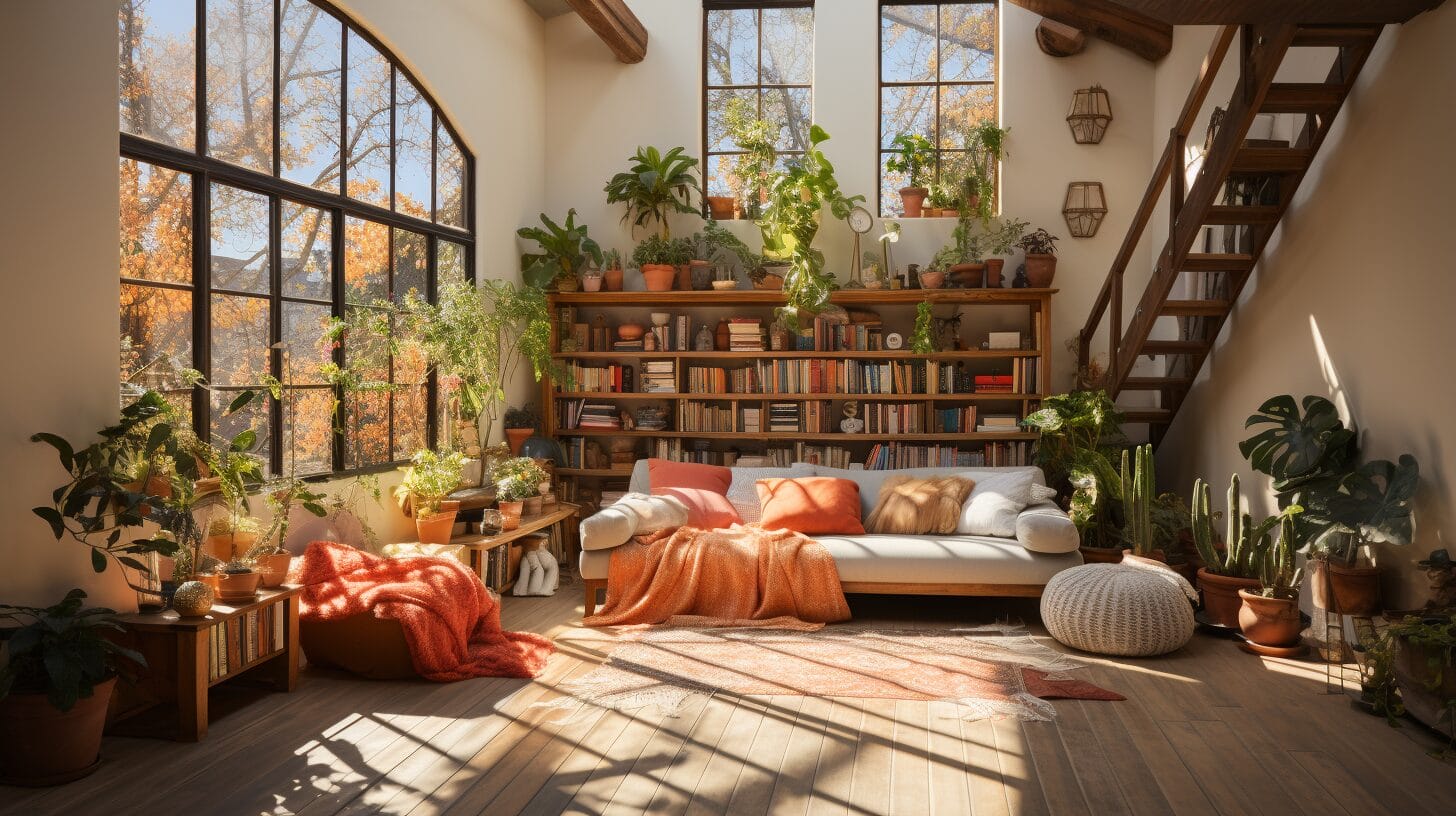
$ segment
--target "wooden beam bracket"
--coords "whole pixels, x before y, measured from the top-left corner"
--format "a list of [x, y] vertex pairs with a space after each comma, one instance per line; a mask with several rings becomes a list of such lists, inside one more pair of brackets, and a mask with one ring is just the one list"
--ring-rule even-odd
[[649, 36], [646, 28], [627, 5], [626, 0], [567, 0], [568, 4], [607, 45], [620, 62], [630, 64], [641, 62], [646, 56]]

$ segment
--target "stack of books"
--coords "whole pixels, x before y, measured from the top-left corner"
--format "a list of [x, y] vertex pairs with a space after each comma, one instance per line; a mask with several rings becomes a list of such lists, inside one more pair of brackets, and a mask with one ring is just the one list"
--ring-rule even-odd
[[615, 404], [604, 402], [583, 402], [580, 409], [576, 428], [590, 428], [621, 429], [621, 422]]
[[1015, 415], [996, 414], [998, 415], [986, 415], [980, 418], [980, 422], [976, 427], [977, 432], [1004, 433], [1014, 433], [1019, 431], [1019, 418]]
[[632, 341], [619, 340], [612, 343], [612, 350], [619, 352], [639, 352], [644, 351], [644, 341], [640, 340]]
[[974, 380], [975, 393], [1014, 393], [1015, 379], [1012, 375], [975, 375]]
[[795, 402], [776, 402], [769, 405], [769, 432], [787, 432], [796, 433], [801, 431], [801, 421], [800, 404]]
[[636, 411], [635, 417], [637, 429], [645, 431], [663, 431], [668, 429], [666, 414], [661, 406], [640, 406]]
[[642, 391], [646, 393], [677, 393], [675, 361], [669, 360], [654, 360], [643, 362]]
[[764, 335], [761, 318], [739, 317], [731, 319], [729, 325], [730, 339], [729, 350], [733, 352], [754, 351], [765, 351], [764, 340]]

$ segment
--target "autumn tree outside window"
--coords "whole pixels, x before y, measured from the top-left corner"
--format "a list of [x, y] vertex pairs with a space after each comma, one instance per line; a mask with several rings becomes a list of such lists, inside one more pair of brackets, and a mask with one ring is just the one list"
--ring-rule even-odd
[[[474, 247], [472, 206], [473, 160], [437, 106], [387, 50], [330, 4], [305, 0], [122, 0], [119, 13], [120, 239], [120, 376], [124, 397], [146, 387], [161, 390], [191, 414], [198, 435], [230, 437], [249, 425], [258, 432], [258, 454], [279, 474], [288, 445], [298, 444], [299, 476], [376, 466], [406, 459], [434, 438], [437, 396], [421, 359], [390, 358], [366, 376], [388, 388], [348, 395], [324, 378], [323, 363], [342, 363], [388, 338], [352, 336], [336, 347], [321, 338], [329, 320], [403, 298], [412, 289], [432, 299], [438, 280], [469, 279]], [[269, 375], [287, 381], [297, 422], [289, 422], [271, 401], [250, 415], [223, 416], [230, 395]], [[218, 393], [188, 386], [183, 371], [199, 370]]]

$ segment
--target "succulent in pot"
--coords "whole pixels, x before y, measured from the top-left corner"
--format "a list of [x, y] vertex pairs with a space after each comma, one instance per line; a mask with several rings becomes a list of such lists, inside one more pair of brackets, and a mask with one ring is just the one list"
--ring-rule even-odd
[[1199, 479], [1195, 481], [1191, 511], [1191, 524], [1195, 547], [1206, 565], [1197, 572], [1198, 586], [1203, 596], [1205, 614], [1211, 623], [1231, 628], [1239, 625], [1240, 590], [1257, 592], [1261, 589], [1260, 570], [1273, 546], [1271, 532], [1275, 527], [1293, 523], [1293, 517], [1302, 511], [1297, 506], [1286, 508], [1278, 515], [1266, 518], [1255, 524], [1250, 513], [1242, 511], [1240, 483], [1236, 474], [1231, 477], [1227, 498], [1227, 530], [1222, 550], [1217, 546], [1213, 529], [1213, 515], [1210, 508], [1210, 486]]
[[602, 266], [603, 270], [603, 290], [608, 291], [621, 291], [624, 283], [624, 271], [620, 250], [612, 249], [605, 252]]

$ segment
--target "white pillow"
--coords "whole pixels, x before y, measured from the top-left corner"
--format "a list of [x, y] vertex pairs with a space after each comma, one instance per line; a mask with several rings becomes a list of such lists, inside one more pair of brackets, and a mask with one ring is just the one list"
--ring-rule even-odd
[[609, 549], [625, 543], [634, 536], [683, 525], [687, 523], [688, 511], [682, 501], [672, 496], [655, 496], [629, 492], [616, 502], [583, 519], [580, 524], [580, 545], [585, 550]]
[[735, 467], [731, 469], [732, 477], [726, 496], [740, 516], [743, 524], [757, 523], [761, 518], [761, 510], [756, 485], [757, 480], [771, 478], [795, 478], [813, 475], [813, 467], [800, 462], [786, 468], [778, 467], [744, 468]]
[[1023, 470], [985, 474], [976, 478], [975, 488], [964, 504], [956, 530], [956, 534], [1012, 538], [1016, 537], [1016, 520], [1021, 510], [1031, 503], [1032, 473]]
[[1030, 504], [1036, 504], [1044, 502], [1055, 502], [1059, 496], [1058, 490], [1054, 488], [1039, 484], [1033, 483], [1031, 487], [1031, 497]]

